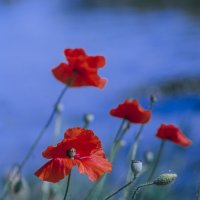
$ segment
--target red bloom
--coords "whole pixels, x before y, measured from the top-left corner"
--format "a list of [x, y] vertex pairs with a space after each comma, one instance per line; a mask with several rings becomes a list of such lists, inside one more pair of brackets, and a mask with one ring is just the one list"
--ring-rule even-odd
[[57, 79], [62, 82], [62, 83], [67, 84], [71, 87], [90, 86], [94, 86], [99, 88], [103, 88], [104, 87], [106, 83], [106, 79], [102, 78], [98, 75], [98, 69], [104, 66], [105, 64], [105, 58], [102, 56], [88, 56], [83, 49], [79, 48], [81, 49], [66, 49], [64, 50], [64, 54], [68, 62], [69, 63], [62, 63], [60, 64], [56, 67], [52, 69], [52, 72], [56, 79]]
[[103, 151], [101, 142], [95, 134], [91, 130], [87, 130], [82, 128], [71, 128], [66, 131], [65, 135], [63, 140], [55, 146], [50, 146], [41, 154], [46, 158], [51, 160], [34, 173], [40, 179], [45, 181], [54, 182], [54, 183], [59, 181], [69, 174], [70, 170], [76, 165], [78, 165], [78, 169], [80, 173], [83, 173], [87, 175], [91, 181], [95, 181], [101, 177], [105, 172], [110, 172], [112, 168], [111, 164], [108, 161], [105, 157], [104, 151]]
[[191, 142], [188, 138], [184, 136], [182, 132], [177, 127], [172, 124], [167, 125], [165, 124], [161, 124], [161, 125], [157, 131], [156, 135], [157, 137], [165, 140], [169, 140], [183, 147], [186, 147], [190, 145], [191, 143]]
[[132, 100], [125, 100], [125, 102], [121, 104], [119, 104], [117, 108], [111, 110], [110, 113], [113, 116], [121, 118], [126, 119], [130, 122], [133, 123], [139, 123], [143, 124], [147, 123], [150, 119], [151, 118], [151, 114], [150, 110], [145, 110], [141, 107], [136, 99]]

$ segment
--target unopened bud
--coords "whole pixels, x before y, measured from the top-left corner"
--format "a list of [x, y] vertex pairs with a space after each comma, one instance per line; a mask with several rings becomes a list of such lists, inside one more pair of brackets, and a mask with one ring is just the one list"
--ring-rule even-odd
[[147, 163], [152, 163], [154, 160], [154, 153], [151, 151], [147, 151], [146, 153], [145, 151], [144, 158]]
[[88, 124], [94, 121], [94, 115], [91, 113], [86, 113], [88, 114], [84, 114], [84, 121], [87, 125]]
[[126, 146], [127, 142], [123, 139], [122, 138], [119, 142], [120, 147], [122, 147]]
[[60, 113], [63, 112], [64, 108], [63, 104], [59, 103], [56, 107], [56, 112]]
[[153, 182], [153, 184], [160, 186], [167, 185], [174, 181], [177, 177], [177, 174], [173, 173], [165, 173], [163, 174], [162, 174], [156, 178]]
[[136, 175], [137, 177], [137, 173], [138, 175], [142, 170], [142, 162], [138, 160], [132, 160], [131, 165], [131, 169], [135, 177]]
[[20, 193], [21, 188], [22, 190], [23, 184], [21, 179], [19, 179], [15, 184], [14, 182], [13, 188], [13, 192], [17, 194], [19, 191]]
[[157, 97], [153, 95], [151, 95], [150, 100], [153, 105], [157, 100]]

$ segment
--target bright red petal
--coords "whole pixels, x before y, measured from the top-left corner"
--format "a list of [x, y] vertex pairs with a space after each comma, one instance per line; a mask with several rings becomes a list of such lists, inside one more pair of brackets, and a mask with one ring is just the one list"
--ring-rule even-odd
[[60, 81], [65, 84], [70, 84], [68, 83], [72, 82], [72, 78], [74, 77], [73, 69], [70, 65], [63, 63], [62, 63], [56, 67], [52, 69], [52, 72], [56, 79]]
[[55, 183], [61, 180], [66, 176], [68, 175], [70, 171], [74, 166], [77, 162], [75, 160], [69, 159], [62, 159], [56, 158], [58, 159], [53, 159], [48, 162], [38, 170], [35, 173], [36, 176], [40, 179], [44, 181], [52, 182]]
[[67, 59], [71, 57], [88, 56], [87, 55], [84, 50], [85, 49], [79, 48], [75, 48], [77, 49], [66, 49], [65, 48], [64, 53]]
[[105, 86], [106, 82], [106, 79], [102, 78], [98, 75], [98, 68], [103, 67], [105, 64], [105, 58], [102, 56], [89, 56], [85, 53], [84, 49], [78, 48], [80, 49], [65, 49], [64, 52], [69, 64], [62, 63], [52, 70], [53, 73], [57, 80], [61, 81], [62, 83], [67, 84], [71, 87], [72, 87], [93, 86], [101, 89]]
[[101, 56], [88, 56], [87, 59], [87, 61], [90, 67], [91, 66], [93, 68], [98, 68], [103, 67], [106, 63], [105, 57]]
[[139, 104], [137, 100], [132, 100], [134, 101], [128, 100], [127, 99], [124, 103], [120, 104], [119, 104], [117, 108], [111, 110], [110, 113], [113, 116], [126, 119], [130, 122], [133, 123], [139, 123], [143, 124], [147, 123], [150, 119], [151, 118], [151, 114], [150, 110], [144, 110]]
[[156, 136], [162, 139], [170, 140], [171, 141], [183, 147], [186, 147], [190, 145], [191, 143], [191, 141], [185, 136], [184, 135], [179, 129], [180, 128], [178, 128], [172, 124], [167, 125], [165, 124], [161, 124], [161, 125], [158, 130], [156, 134]]
[[80, 173], [82, 173], [86, 174], [91, 181], [95, 181], [99, 179], [105, 172], [111, 172], [112, 168], [112, 166], [110, 162], [103, 157], [105, 156], [100, 156], [93, 154], [92, 154], [90, 158], [81, 159], [79, 163], [78, 164], [78, 169]]
[[101, 142], [95, 134], [91, 130], [80, 128], [79, 127], [77, 128], [68, 129], [65, 133], [65, 143], [67, 143], [72, 149], [72, 147], [76, 149], [76, 154], [75, 158], [80, 159], [84, 157], [90, 157], [93, 151], [96, 151], [103, 148]]

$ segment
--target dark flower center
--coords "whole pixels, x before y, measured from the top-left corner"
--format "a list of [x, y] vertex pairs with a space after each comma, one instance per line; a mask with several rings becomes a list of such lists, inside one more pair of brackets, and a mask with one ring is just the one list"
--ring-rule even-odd
[[74, 157], [76, 154], [76, 149], [74, 148], [72, 148], [68, 150], [67, 149], [66, 153], [69, 158], [74, 159]]

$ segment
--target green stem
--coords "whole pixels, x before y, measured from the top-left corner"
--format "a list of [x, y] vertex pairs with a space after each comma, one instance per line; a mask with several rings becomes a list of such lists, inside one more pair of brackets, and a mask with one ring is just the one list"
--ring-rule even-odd
[[[112, 163], [114, 159], [118, 149], [120, 140], [124, 137], [123, 136], [127, 130], [127, 128], [124, 128], [126, 124], [127, 123], [128, 123], [126, 119], [123, 119], [119, 128], [116, 135], [110, 151], [109, 157], [109, 161]], [[128, 124], [127, 125], [128, 127]]]
[[114, 143], [118, 143], [122, 138], [126, 130], [125, 128], [124, 130], [124, 127], [127, 122], [127, 120], [125, 119], [123, 119], [119, 128], [115, 137], [114, 142]]
[[84, 123], [83, 128], [86, 129], [88, 128], [89, 124], [90, 123]]
[[160, 145], [158, 153], [154, 164], [151, 172], [147, 181], [150, 181], [154, 175], [155, 172], [159, 163], [163, 150], [165, 142], [166, 141], [162, 140]]
[[140, 127], [140, 128], [136, 136], [135, 137], [134, 143], [132, 148], [131, 159], [132, 160], [134, 160], [136, 156], [137, 152], [140, 139], [144, 126], [144, 125], [143, 123]]
[[153, 185], [153, 182], [147, 182], [149, 183], [142, 184], [137, 187], [134, 192], [132, 196], [132, 200], [134, 200], [137, 194], [141, 188], [148, 186]]
[[71, 175], [71, 170], [68, 176], [67, 185], [65, 193], [63, 200], [66, 200], [67, 198], [67, 196], [69, 188]]
[[[53, 119], [57, 109], [57, 107], [65, 93], [69, 87], [66, 85], [62, 90], [56, 101], [53, 109], [49, 117], [41, 130], [38, 134], [34, 142], [31, 146], [21, 163], [19, 165], [18, 172], [20, 172], [23, 168], [29, 159], [31, 157], [32, 153], [47, 129], [51, 123]], [[10, 186], [11, 185], [7, 182], [4, 187], [3, 193], [0, 199], [3, 200], [4, 200], [8, 193]]]
[[196, 196], [196, 200], [200, 200], [200, 186], [199, 184], [197, 189]]
[[114, 196], [121, 191], [127, 187], [132, 184], [132, 182], [136, 179], [136, 175], [133, 179], [119, 189], [118, 190], [107, 197], [104, 199], [107, 200]]

